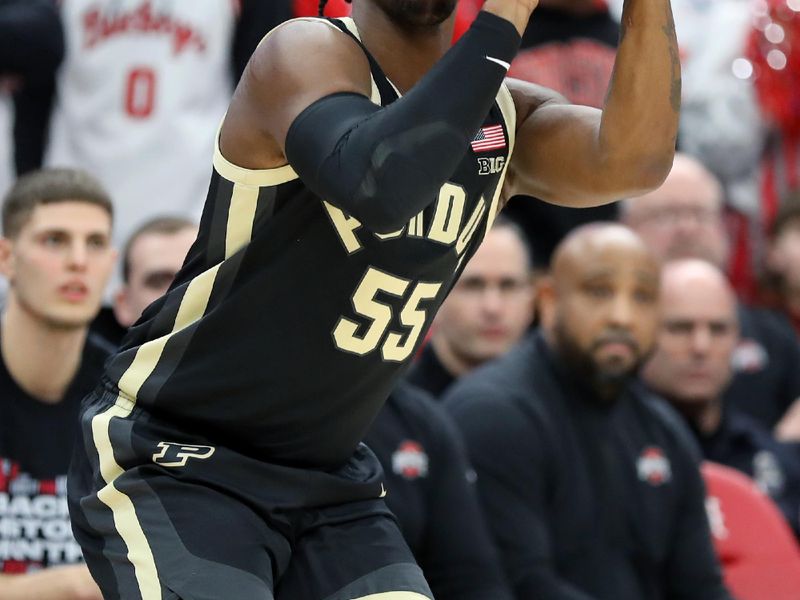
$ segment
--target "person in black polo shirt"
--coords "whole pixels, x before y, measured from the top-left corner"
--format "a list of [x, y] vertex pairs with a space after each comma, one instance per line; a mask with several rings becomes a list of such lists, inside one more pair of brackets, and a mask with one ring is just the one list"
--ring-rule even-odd
[[701, 445], [705, 458], [737, 469], [752, 477], [760, 488], [774, 499], [795, 531], [800, 531], [800, 461], [793, 449], [776, 441], [765, 427], [735, 407], [723, 403], [723, 395], [732, 378], [731, 360], [739, 335], [735, 295], [724, 275], [713, 265], [695, 258], [669, 262], [663, 269], [661, 294], [663, 310], [657, 348], [643, 370], [643, 378], [650, 388], [670, 401], [686, 419]]
[[81, 399], [95, 387], [111, 348], [87, 332], [89, 323], [96, 314], [117, 253], [110, 246], [112, 207], [108, 195], [96, 180], [79, 170], [49, 169], [22, 176], [4, 198], [2, 217], [3, 237], [0, 241], [0, 269], [10, 282], [8, 302], [2, 314], [0, 340], [0, 523], [0, 598], [35, 598], [39, 600], [100, 600], [101, 596], [81, 558], [81, 549], [73, 538], [67, 508], [67, 470], [78, 431], [78, 415]]
[[440, 309], [435, 319], [430, 339], [407, 376], [409, 382], [438, 398], [459, 377], [486, 361], [502, 355], [520, 340], [533, 319], [534, 301], [534, 278], [533, 261], [525, 234], [519, 225], [501, 214], [496, 220], [475, 254], [466, 265], [461, 277]]
[[383, 466], [387, 492], [385, 500], [388, 507], [396, 516], [402, 533], [424, 573], [436, 600], [511, 600], [513, 596], [504, 580], [496, 551], [492, 544], [476, 495], [474, 472], [468, 464], [462, 439], [451, 419], [430, 395], [402, 381], [392, 392], [365, 439], [365, 443], [373, 450]]
[[443, 399], [464, 433], [472, 463], [477, 472], [479, 495], [518, 600], [651, 600], [657, 598], [719, 600], [731, 598], [721, 582], [720, 569], [712, 547], [704, 503], [704, 488], [698, 468], [699, 453], [685, 426], [667, 404], [633, 383], [634, 374], [653, 346], [658, 316], [659, 266], [637, 235], [619, 225], [587, 225], [572, 232], [555, 251], [551, 278], [539, 285], [542, 327], [505, 356], [464, 376]]

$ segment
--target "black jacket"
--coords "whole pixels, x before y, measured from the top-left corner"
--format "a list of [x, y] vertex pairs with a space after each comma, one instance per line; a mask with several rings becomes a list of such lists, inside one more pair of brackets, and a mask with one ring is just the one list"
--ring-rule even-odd
[[778, 506], [795, 532], [800, 534], [800, 462], [796, 447], [778, 442], [763, 425], [733, 408], [728, 408], [725, 412], [719, 427], [712, 435], [704, 435], [694, 430], [706, 459], [737, 469], [751, 477], [762, 491], [769, 495]]
[[506, 356], [460, 379], [449, 391], [444, 402], [464, 432], [471, 459], [478, 475], [479, 495], [518, 600], [587, 599], [628, 600], [688, 599], [717, 600], [730, 598], [721, 581], [720, 569], [713, 550], [704, 504], [704, 487], [698, 469], [699, 454], [690, 433], [669, 406], [632, 386], [611, 406], [603, 406], [590, 392], [559, 366], [539, 333], [534, 333]]
[[384, 469], [387, 494], [385, 502], [398, 518], [400, 527], [437, 600], [512, 600], [512, 595], [504, 580], [496, 551], [492, 544], [477, 498], [474, 482], [474, 473], [468, 465], [462, 440], [450, 418], [430, 396], [408, 384], [401, 383], [391, 394], [364, 441], [378, 457]]

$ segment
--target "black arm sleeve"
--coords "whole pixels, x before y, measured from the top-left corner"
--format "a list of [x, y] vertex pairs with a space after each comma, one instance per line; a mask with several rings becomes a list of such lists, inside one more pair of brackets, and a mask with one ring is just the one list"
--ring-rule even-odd
[[292, 17], [292, 4], [290, 0], [242, 0], [241, 5], [241, 13], [237, 23], [234, 35], [231, 57], [231, 63], [234, 85], [238, 82], [250, 57], [261, 40], [267, 33], [278, 25]]
[[451, 176], [490, 109], [507, 70], [502, 63], [510, 63], [517, 51], [520, 39], [514, 26], [508, 21], [483, 11], [460, 41], [403, 97], [388, 107], [379, 108], [363, 96], [349, 93], [333, 94], [312, 104], [295, 119], [286, 137], [286, 155], [291, 165], [311, 190], [357, 219], [366, 227], [379, 233], [395, 231], [432, 202], [442, 184]]
[[46, 77], [54, 73], [64, 56], [64, 38], [59, 16], [55, 7], [50, 0], [1, 0], [0, 5], [0, 75], [17, 75], [26, 78]]

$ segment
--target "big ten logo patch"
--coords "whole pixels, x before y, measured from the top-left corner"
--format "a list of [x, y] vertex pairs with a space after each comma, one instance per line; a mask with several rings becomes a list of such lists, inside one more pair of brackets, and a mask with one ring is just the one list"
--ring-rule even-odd
[[165, 467], [180, 467], [185, 465], [189, 459], [193, 459], [204, 460], [210, 458], [215, 453], [215, 448], [210, 446], [184, 444], [168, 442], [160, 442], [158, 445], [159, 451], [153, 454], [152, 458], [153, 462]]
[[504, 169], [506, 157], [502, 156], [496, 157], [481, 157], [477, 159], [479, 169], [478, 170], [478, 175], [488, 175], [500, 173]]
[[392, 456], [392, 468], [395, 473], [409, 480], [427, 477], [429, 466], [429, 459], [421, 444], [412, 440], [404, 440], [398, 447]]

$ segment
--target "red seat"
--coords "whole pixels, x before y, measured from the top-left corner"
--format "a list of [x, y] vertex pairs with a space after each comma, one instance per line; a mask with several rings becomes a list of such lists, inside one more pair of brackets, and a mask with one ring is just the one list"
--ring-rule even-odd
[[706, 504], [716, 550], [723, 567], [725, 582], [732, 594], [739, 600], [800, 600], [800, 549], [789, 526], [776, 506], [748, 477], [738, 471], [718, 464], [708, 462], [703, 464], [702, 471], [707, 487], [707, 497]]

